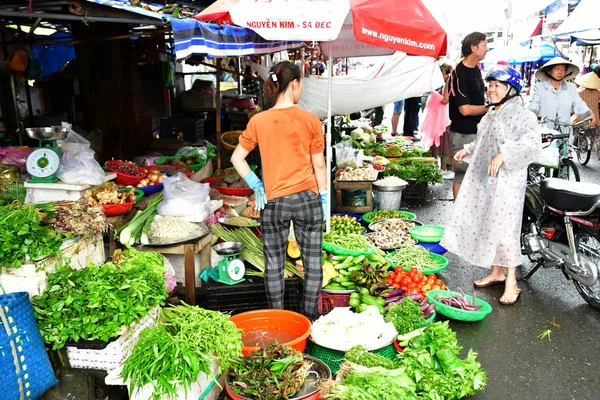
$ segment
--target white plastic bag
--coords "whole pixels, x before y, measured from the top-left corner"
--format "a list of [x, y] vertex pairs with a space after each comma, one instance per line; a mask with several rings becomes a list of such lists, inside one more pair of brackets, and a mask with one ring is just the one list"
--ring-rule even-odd
[[347, 167], [355, 169], [361, 166], [364, 159], [364, 152], [360, 149], [353, 149], [351, 140], [342, 140], [341, 142], [333, 146], [335, 150], [336, 160], [336, 166], [340, 169], [347, 168]]
[[539, 164], [549, 168], [558, 168], [559, 164], [560, 157], [560, 153], [558, 147], [558, 141], [554, 140], [548, 144], [544, 144], [541, 151], [536, 164]]
[[94, 151], [90, 149], [78, 150], [64, 151], [59, 169], [57, 173], [58, 178], [65, 183], [70, 184], [86, 184], [94, 186], [100, 185], [104, 181], [105, 174], [100, 165], [94, 158]]
[[62, 121], [62, 127], [69, 129], [69, 133], [65, 139], [59, 142], [60, 145], [63, 151], [69, 151], [74, 152], [84, 150], [90, 148], [90, 142], [82, 136], [74, 131], [71, 124]]
[[167, 216], [188, 217], [187, 219], [193, 221], [203, 221], [209, 214], [210, 201], [209, 194], [210, 188], [208, 184], [197, 183], [187, 178], [184, 174], [179, 173], [171, 177], [163, 178], [164, 191], [163, 189], [164, 199], [157, 207], [157, 214]]

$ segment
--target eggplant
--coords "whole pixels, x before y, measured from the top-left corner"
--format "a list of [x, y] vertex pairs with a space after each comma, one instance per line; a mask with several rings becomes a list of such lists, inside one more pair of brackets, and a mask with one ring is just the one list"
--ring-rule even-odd
[[413, 300], [418, 302], [423, 297], [419, 294], [415, 293], [414, 294], [410, 294], [410, 298]]
[[389, 297], [385, 298], [386, 305], [387, 304], [393, 302], [399, 302], [397, 301], [401, 300], [401, 296], [396, 296], [392, 297]]
[[401, 288], [399, 288], [394, 290], [393, 290], [387, 293], [387, 297], [394, 297], [402, 295], [404, 292], [405, 291]]
[[430, 307], [426, 304], [422, 305], [421, 304], [420, 308], [423, 313], [425, 313], [425, 311]]

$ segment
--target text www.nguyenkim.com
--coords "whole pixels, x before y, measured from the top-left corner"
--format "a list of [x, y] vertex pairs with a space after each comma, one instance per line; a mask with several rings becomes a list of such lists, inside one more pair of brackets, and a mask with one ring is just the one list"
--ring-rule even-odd
[[435, 50], [435, 44], [419, 42], [407, 38], [403, 38], [375, 31], [370, 30], [363, 27], [362, 29], [362, 33], [369, 36], [380, 39], [387, 43], [401, 44], [404, 45], [424, 49], [431, 50]]

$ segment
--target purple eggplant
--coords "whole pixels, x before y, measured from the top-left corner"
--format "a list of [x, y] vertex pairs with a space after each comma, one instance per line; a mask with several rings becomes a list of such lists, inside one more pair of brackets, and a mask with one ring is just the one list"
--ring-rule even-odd
[[394, 290], [393, 290], [387, 293], [387, 297], [394, 297], [402, 295], [404, 292], [405, 291], [401, 288], [399, 288]]
[[389, 297], [385, 298], [385, 301], [386, 303], [397, 302], [403, 298], [400, 296], [395, 296], [393, 297]]

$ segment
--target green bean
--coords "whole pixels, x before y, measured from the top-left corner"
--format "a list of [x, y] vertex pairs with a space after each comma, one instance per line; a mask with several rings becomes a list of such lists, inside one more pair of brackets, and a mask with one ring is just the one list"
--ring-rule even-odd
[[414, 267], [420, 270], [427, 270], [437, 268], [439, 265], [431, 257], [429, 252], [421, 246], [410, 244], [404, 244], [395, 252], [387, 256], [387, 261], [394, 265], [398, 265], [406, 268], [410, 268]]
[[330, 232], [330, 233], [323, 235], [323, 241], [343, 248], [351, 250], [364, 251], [370, 250], [370, 247], [365, 237], [361, 235], [356, 234], [340, 235]]

